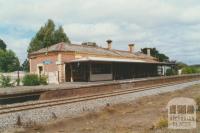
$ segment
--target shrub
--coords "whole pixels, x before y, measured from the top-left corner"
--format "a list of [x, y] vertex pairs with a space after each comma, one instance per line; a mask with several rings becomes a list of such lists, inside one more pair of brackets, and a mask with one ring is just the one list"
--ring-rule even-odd
[[43, 75], [39, 77], [38, 75], [34, 74], [29, 74], [25, 75], [22, 81], [25, 86], [30, 86], [43, 85], [47, 85], [48, 84], [47, 81], [47, 76]]
[[176, 70], [172, 69], [167, 69], [166, 72], [167, 77], [168, 76], [175, 75], [177, 74]]
[[155, 125], [155, 128], [159, 129], [164, 128], [168, 126], [168, 120], [165, 118], [160, 118]]
[[182, 69], [182, 73], [185, 74], [189, 74], [198, 73], [197, 69], [193, 67], [186, 67]]
[[24, 76], [22, 81], [25, 86], [31, 86], [40, 85], [40, 81], [38, 76], [35, 74], [28, 74]]
[[9, 87], [13, 86], [13, 83], [11, 83], [11, 78], [8, 76], [1, 75], [0, 78], [0, 86], [3, 87]]
[[48, 77], [44, 75], [42, 75], [39, 79], [40, 84], [43, 85], [47, 85], [48, 84], [47, 81]]

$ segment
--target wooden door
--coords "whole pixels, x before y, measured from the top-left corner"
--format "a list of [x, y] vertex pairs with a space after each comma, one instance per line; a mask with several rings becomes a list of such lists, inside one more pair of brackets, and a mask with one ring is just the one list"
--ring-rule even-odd
[[65, 67], [65, 76], [66, 82], [70, 82], [71, 80], [71, 71], [70, 64], [66, 64]]

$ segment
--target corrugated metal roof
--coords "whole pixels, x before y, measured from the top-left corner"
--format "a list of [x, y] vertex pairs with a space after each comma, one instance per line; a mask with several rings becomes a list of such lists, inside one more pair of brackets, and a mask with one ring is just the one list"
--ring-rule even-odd
[[[125, 58], [142, 59], [147, 60], [153, 62], [157, 62], [156, 59], [156, 58], [148, 56], [142, 53], [132, 53], [128, 51], [124, 51], [112, 49], [110, 49], [99, 47], [89, 46], [85, 45], [71, 44], [61, 42], [61, 43], [56, 44], [51, 46], [48, 48], [48, 52], [54, 52], [65, 51], [78, 52], [83, 53], [96, 54], [102, 56], [107, 56], [118, 57]], [[32, 55], [39, 54], [47, 52], [47, 48], [44, 48], [37, 51], [31, 53], [28, 55]]]

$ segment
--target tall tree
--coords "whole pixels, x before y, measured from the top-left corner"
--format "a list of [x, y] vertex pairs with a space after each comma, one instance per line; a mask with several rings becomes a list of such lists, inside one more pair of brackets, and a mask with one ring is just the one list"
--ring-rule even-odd
[[[161, 62], [169, 60], [169, 57], [164, 54], [159, 52], [156, 48], [150, 48], [151, 52], [151, 56], [155, 57]], [[145, 48], [141, 49], [142, 53], [147, 54], [147, 49], [149, 48]]]
[[0, 49], [5, 50], [6, 50], [6, 46], [7, 47], [5, 43], [1, 38], [0, 40]]
[[55, 29], [55, 25], [53, 21], [54, 20], [49, 19], [47, 23], [43, 26], [40, 29], [36, 34], [35, 37], [33, 37], [29, 45], [28, 49], [28, 53], [39, 50], [39, 49], [48, 47], [54, 44], [61, 42], [65, 42], [70, 43], [70, 41], [66, 34], [65, 33], [61, 25], [58, 29]]
[[58, 26], [60, 27], [56, 30], [55, 31], [53, 37], [54, 37], [53, 40], [54, 43], [61, 42], [66, 42], [70, 43], [70, 41], [66, 34], [65, 34], [64, 30], [62, 26]]
[[48, 20], [48, 21], [44, 28], [44, 38], [43, 42], [44, 46], [42, 47], [48, 47], [52, 45], [54, 36], [55, 26], [54, 22], [52, 20]]
[[7, 45], [5, 44], [3, 40], [0, 39], [0, 72], [10, 72], [18, 70], [20, 66], [20, 64], [19, 60], [15, 54], [12, 50], [8, 50], [6, 49]]
[[16, 71], [20, 68], [20, 64], [19, 60], [16, 56], [14, 52], [11, 50], [5, 50], [7, 51], [3, 50], [0, 50], [0, 72], [9, 72]]

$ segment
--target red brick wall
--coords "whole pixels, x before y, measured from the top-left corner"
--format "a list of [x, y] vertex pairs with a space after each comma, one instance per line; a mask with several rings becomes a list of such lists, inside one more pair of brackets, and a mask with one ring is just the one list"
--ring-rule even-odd
[[62, 52], [62, 63], [67, 62], [71, 60], [74, 60], [75, 58], [75, 53], [73, 52], [69, 53], [68, 51], [68, 53], [64, 52]]
[[47, 55], [43, 55], [45, 54], [39, 55], [38, 55], [30, 60], [31, 70], [30, 72], [37, 72], [37, 65], [39, 64], [43, 64], [43, 61], [47, 60], [51, 60], [52, 63], [47, 66], [48, 65], [44, 65], [44, 69], [46, 72], [48, 68], [48, 72], [50, 72], [57, 71], [57, 67], [56, 62], [58, 57], [58, 53], [50, 53]]
[[[43, 65], [43, 61], [48, 60], [50, 60], [52, 63], [48, 65], [44, 65], [44, 71], [46, 74], [47, 70], [49, 72], [54, 72], [54, 74], [57, 74], [57, 71], [59, 71], [60, 75], [59, 74], [60, 80], [59, 78], [60, 82], [64, 82], [65, 76], [65, 69], [63, 63], [67, 62], [71, 60], [74, 60], [75, 58], [75, 54], [72, 52], [55, 52], [53, 53], [48, 53], [48, 55], [42, 54], [37, 55], [33, 56], [30, 57], [30, 72], [33, 73], [37, 73], [38, 65], [39, 64]], [[56, 63], [57, 61], [61, 61], [62, 64], [58, 65]], [[60, 53], [61, 55], [60, 57], [59, 55]], [[61, 57], [61, 60], [59, 58]]]

